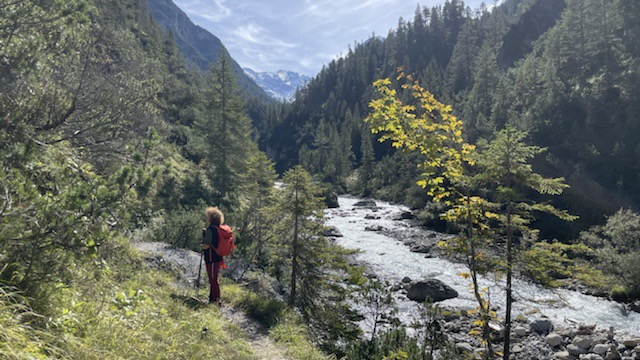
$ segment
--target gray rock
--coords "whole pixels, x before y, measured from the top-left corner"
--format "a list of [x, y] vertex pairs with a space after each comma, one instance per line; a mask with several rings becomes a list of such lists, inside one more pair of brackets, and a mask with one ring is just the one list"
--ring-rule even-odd
[[635, 312], [636, 312], [640, 313], [640, 300], [637, 300], [629, 305], [629, 309]]
[[408, 288], [407, 297], [411, 300], [419, 302], [424, 302], [428, 296], [434, 301], [441, 301], [457, 297], [459, 293], [439, 280], [435, 279], [430, 279], [414, 283]]
[[586, 354], [579, 356], [580, 360], [604, 360], [603, 357], [597, 354]]
[[363, 200], [358, 202], [353, 205], [355, 207], [369, 208], [373, 209], [377, 209], [377, 205], [375, 201], [373, 200]]
[[569, 353], [568, 351], [562, 351], [554, 354], [554, 359], [559, 360], [574, 360], [577, 358]]
[[511, 350], [514, 354], [521, 353], [523, 350], [522, 346], [518, 344], [513, 345], [513, 346]]
[[431, 250], [433, 246], [434, 245], [428, 244], [413, 244], [415, 245], [411, 246], [410, 251], [417, 253], [429, 253]]
[[617, 349], [611, 349], [606, 353], [605, 360], [620, 360], [621, 358], [621, 356]]
[[566, 348], [569, 353], [576, 356], [577, 356], [588, 353], [587, 352], [587, 350], [574, 344], [568, 344]]
[[598, 344], [603, 344], [607, 343], [607, 339], [605, 337], [599, 336], [601, 337], [597, 337], [593, 338], [593, 340], [591, 346], [593, 347]]
[[563, 341], [562, 336], [556, 333], [552, 333], [548, 335], [547, 335], [545, 339], [548, 345], [552, 347], [555, 347], [561, 345]]
[[629, 348], [633, 348], [640, 344], [640, 339], [626, 339], [622, 341], [622, 343], [623, 345]]
[[523, 337], [527, 335], [528, 334], [528, 330], [526, 328], [522, 327], [515, 327], [514, 330], [515, 334], [520, 337]]
[[600, 355], [605, 355], [611, 346], [604, 344], [597, 344], [593, 347], [592, 352], [593, 352]]
[[411, 281], [411, 279], [410, 278], [405, 276], [402, 280], [401, 282], [407, 284], [405, 283], [410, 283]]
[[540, 334], [548, 334], [553, 329], [553, 325], [551, 321], [548, 319], [544, 318], [542, 319], [534, 320], [534, 321], [530, 323], [530, 328], [531, 330]]
[[399, 221], [402, 220], [406, 220], [415, 219], [416, 217], [412, 212], [406, 211], [404, 211], [400, 213], [393, 216], [393, 220]]
[[474, 351], [474, 349], [471, 344], [465, 342], [461, 343], [457, 343], [455, 348], [462, 352], [470, 353]]
[[576, 345], [583, 349], [590, 349], [593, 343], [593, 338], [585, 336], [577, 336], [573, 339], [572, 344]]
[[382, 226], [378, 225], [371, 225], [373, 226], [369, 226], [365, 227], [365, 231], [369, 231], [378, 232], [384, 230], [384, 228]]
[[324, 234], [325, 237], [343, 237], [343, 235], [341, 233], [336, 227], [330, 226], [325, 229]]
[[371, 214], [367, 214], [365, 217], [365, 219], [370, 220], [376, 220], [380, 219], [380, 216], [373, 215]]
[[634, 353], [639, 354], [640, 354], [640, 346], [637, 346], [633, 349]]

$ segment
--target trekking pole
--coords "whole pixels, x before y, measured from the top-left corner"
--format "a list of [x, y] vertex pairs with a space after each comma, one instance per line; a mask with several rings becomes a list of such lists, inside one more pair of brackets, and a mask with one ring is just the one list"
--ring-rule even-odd
[[196, 293], [196, 297], [198, 294], [198, 290], [200, 286], [201, 272], [202, 265], [203, 259], [203, 253], [201, 250], [201, 255], [199, 265], [197, 279], [195, 285]]

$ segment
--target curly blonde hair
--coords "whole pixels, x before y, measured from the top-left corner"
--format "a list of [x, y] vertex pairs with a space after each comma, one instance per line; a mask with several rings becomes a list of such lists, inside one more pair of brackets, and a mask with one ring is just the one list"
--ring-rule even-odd
[[211, 224], [219, 226], [223, 224], [224, 224], [224, 215], [221, 210], [217, 207], [209, 207], [205, 209], [206, 218], [207, 222], [211, 223]]

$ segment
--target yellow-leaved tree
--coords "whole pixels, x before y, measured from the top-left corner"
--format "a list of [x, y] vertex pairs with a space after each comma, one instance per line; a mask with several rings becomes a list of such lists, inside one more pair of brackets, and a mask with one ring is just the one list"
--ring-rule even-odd
[[493, 356], [489, 322], [494, 315], [491, 311], [489, 302], [478, 282], [479, 266], [481, 254], [477, 249], [482, 242], [489, 241], [489, 230], [488, 221], [498, 216], [490, 210], [495, 206], [485, 199], [472, 193], [476, 179], [468, 175], [468, 168], [474, 165], [475, 147], [464, 141], [461, 121], [452, 114], [452, 108], [437, 101], [433, 95], [410, 76], [400, 72], [396, 80], [402, 83], [401, 88], [405, 91], [410, 103], [406, 104], [401, 100], [390, 79], [382, 79], [373, 83], [379, 96], [370, 103], [371, 112], [365, 120], [370, 126], [373, 134], [380, 134], [380, 142], [392, 140], [392, 146], [405, 151], [413, 152], [417, 151], [424, 156], [424, 161], [419, 165], [423, 172], [418, 184], [427, 190], [428, 194], [437, 202], [447, 204], [448, 210], [443, 216], [446, 221], [460, 224], [463, 230], [461, 235], [445, 246], [465, 254], [475, 297], [478, 303], [479, 317], [478, 321], [487, 358]]

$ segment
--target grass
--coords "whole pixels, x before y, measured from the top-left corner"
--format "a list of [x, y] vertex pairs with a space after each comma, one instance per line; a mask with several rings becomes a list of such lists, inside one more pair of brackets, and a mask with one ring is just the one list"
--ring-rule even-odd
[[60, 316], [51, 320], [49, 328], [54, 334], [54, 345], [63, 350], [66, 359], [186, 359], [205, 358], [215, 354], [217, 359], [256, 359], [247, 341], [241, 336], [242, 332], [234, 325], [226, 321], [220, 315], [216, 307], [203, 305], [197, 308], [184, 299], [190, 298], [183, 294], [177, 294], [168, 275], [155, 272], [138, 273], [131, 279], [121, 284], [114, 284], [113, 290], [106, 298], [98, 297], [83, 298], [77, 293], [66, 300], [70, 306], [62, 310]]
[[297, 314], [286, 306], [283, 302], [261, 296], [246, 290], [236, 284], [226, 282], [223, 286], [222, 292], [225, 299], [231, 303], [231, 305], [246, 312], [251, 318], [260, 323], [269, 331], [269, 335], [276, 343], [284, 348], [287, 357], [294, 360], [324, 360], [331, 358], [324, 354], [313, 345], [307, 332], [306, 328]]
[[[29, 310], [27, 299], [0, 287], [0, 359], [191, 359], [208, 358], [238, 360], [256, 360], [259, 354], [254, 354], [243, 330], [223, 317], [218, 308], [195, 297], [192, 289], [176, 289], [174, 277], [166, 273], [147, 268], [131, 254], [110, 264], [87, 264], [78, 267], [76, 277], [70, 285], [62, 286], [51, 299], [46, 316], [35, 314]], [[271, 338], [280, 343], [290, 359], [326, 359], [325, 355], [315, 348], [307, 335], [305, 327], [283, 303], [256, 295], [228, 280], [221, 285], [225, 303], [243, 311], [270, 330]]]

